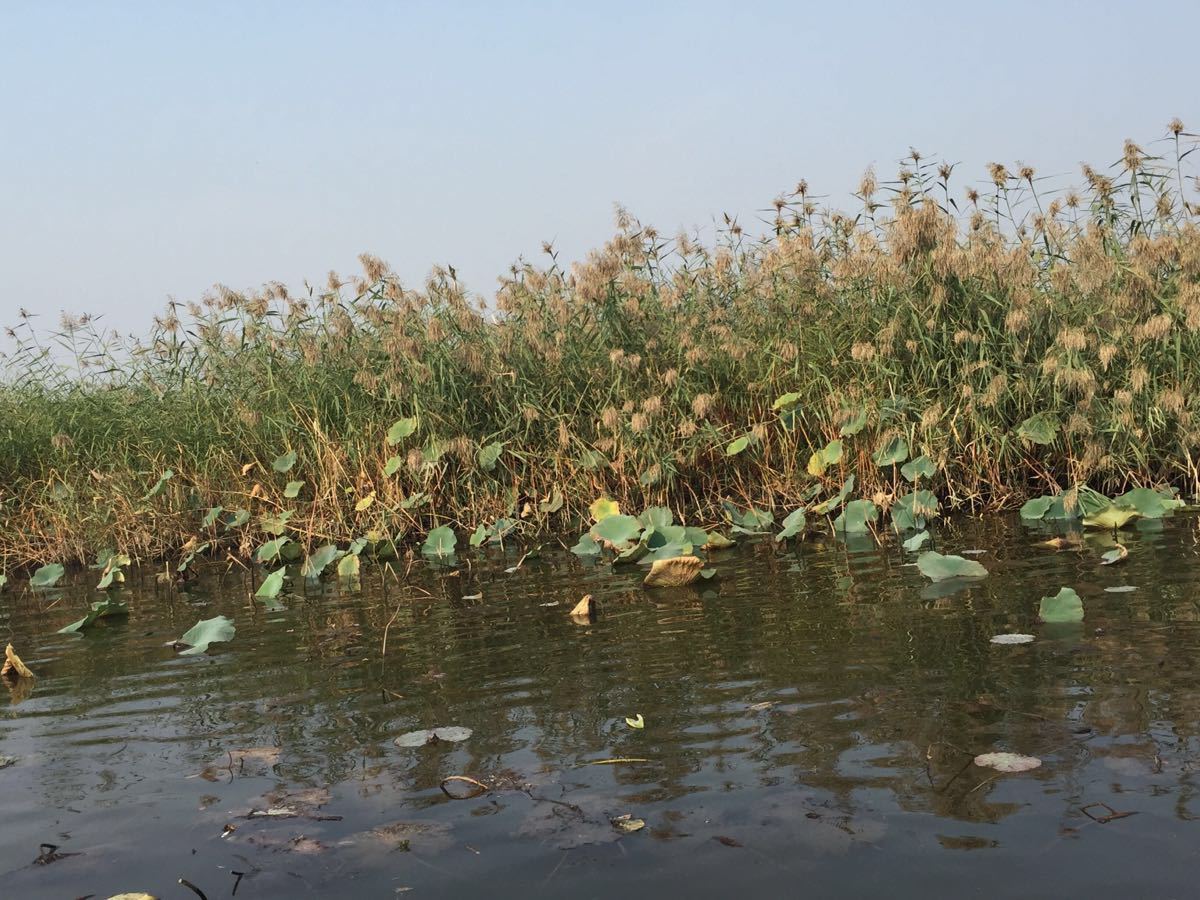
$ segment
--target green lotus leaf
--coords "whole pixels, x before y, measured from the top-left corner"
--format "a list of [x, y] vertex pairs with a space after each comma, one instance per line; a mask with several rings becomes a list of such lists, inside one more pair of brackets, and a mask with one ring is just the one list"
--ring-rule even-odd
[[921, 573], [935, 582], [953, 578], [977, 578], [987, 576], [988, 572], [980, 563], [955, 555], [943, 555], [934, 551], [924, 551], [917, 557], [917, 567]]
[[199, 621], [180, 637], [177, 643], [187, 645], [187, 649], [180, 651], [181, 656], [198, 655], [204, 653], [212, 643], [232, 641], [236, 630], [233, 621], [224, 616], [218, 616], [213, 618]]
[[1068, 587], [1063, 587], [1056, 595], [1042, 598], [1039, 609], [1039, 619], [1046, 624], [1066, 623], [1074, 623], [1082, 621], [1084, 617], [1084, 611], [1082, 601], [1074, 590]]
[[453, 556], [457, 543], [457, 539], [452, 529], [448, 526], [439, 526], [428, 533], [421, 549], [423, 554], [434, 557], [443, 558]]
[[1018, 437], [1033, 444], [1042, 445], [1048, 445], [1053, 443], [1059, 428], [1058, 424], [1049, 414], [1040, 413], [1029, 417], [1020, 423], [1016, 430]]
[[908, 458], [909, 450], [907, 440], [901, 435], [894, 435], [885, 442], [881, 444], [872, 457], [876, 465], [882, 468], [902, 463]]
[[389, 427], [386, 437], [387, 442], [389, 446], [397, 444], [417, 431], [418, 427], [418, 421], [415, 417], [399, 419]]

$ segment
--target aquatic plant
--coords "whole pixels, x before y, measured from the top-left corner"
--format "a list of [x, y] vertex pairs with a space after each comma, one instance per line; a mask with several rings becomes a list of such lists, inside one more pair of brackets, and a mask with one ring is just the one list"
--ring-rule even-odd
[[[1168, 484], [1192, 494], [1200, 487], [1200, 209], [1191, 165], [1196, 138], [1173, 121], [1155, 153], [1130, 142], [1112, 169], [1082, 168], [1082, 188], [1052, 192], [1032, 168], [993, 166], [986, 187], [957, 187], [958, 171], [913, 151], [892, 182], [865, 179], [852, 211], [822, 209], [806, 182], [777, 200], [766, 234], [754, 238], [733, 220], [707, 245], [687, 234], [672, 241], [622, 211], [612, 240], [570, 268], [549, 245], [544, 262], [515, 264], [489, 300], [471, 294], [451, 267], [435, 269], [423, 285], [406, 285], [376, 256], [362, 256], [362, 273], [293, 292], [276, 282], [250, 293], [219, 287], [196, 304], [172, 303], [143, 339], [123, 341], [89, 316], [68, 317], [49, 333], [28, 313], [14, 326], [0, 391], [0, 549], [10, 565], [87, 560], [97, 548], [118, 546], [135, 559], [173, 555], [186, 545], [249, 557], [267, 540], [288, 536], [300, 556], [372, 531], [384, 542], [421, 544], [437, 559], [455, 551], [454, 536], [509, 518], [526, 531], [577, 528], [597, 494], [632, 510], [661, 505], [709, 527], [724, 519], [743, 532], [770, 533], [775, 511], [805, 509], [808, 521], [839, 517], [848, 531], [874, 520], [864, 501], [905, 529], [921, 527], [916, 487], [939, 498], [940, 511], [999, 507], [1084, 482], [1110, 494]], [[1053, 499], [1025, 507], [1033, 519], [1072, 515]], [[1146, 493], [1115, 503], [1146, 516]], [[605, 538], [584, 535], [576, 552], [594, 553]], [[636, 543], [628, 525], [612, 544]]]

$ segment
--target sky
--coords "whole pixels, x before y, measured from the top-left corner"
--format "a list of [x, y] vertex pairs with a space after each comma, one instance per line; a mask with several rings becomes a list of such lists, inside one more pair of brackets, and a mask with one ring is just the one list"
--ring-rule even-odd
[[330, 268], [351, 275], [363, 250], [384, 258], [411, 286], [419, 286], [433, 265], [450, 263], [473, 291], [486, 295], [518, 257], [539, 258], [542, 241], [553, 241], [564, 260], [579, 259], [612, 234], [615, 202], [666, 234], [709, 226], [727, 211], [751, 229], [773, 198], [805, 178], [814, 190], [844, 204], [869, 164], [888, 177], [910, 146], [959, 163], [960, 186], [985, 179], [987, 161], [1025, 162], [1074, 182], [1082, 159], [1101, 166], [1115, 161], [1127, 136], [1150, 147], [1173, 116], [1200, 131], [1194, 42], [1200, 31], [1200, 5], [1193, 0], [1129, 3], [1010, 0], [1004, 3], [750, 2], [300, 2], [79, 2], [0, 0], [0, 324], [13, 324], [22, 308], [38, 313], [41, 328], [54, 328], [61, 312], [99, 314], [110, 328], [141, 334], [168, 299], [196, 300], [216, 282], [247, 290], [269, 281], [323, 283]]

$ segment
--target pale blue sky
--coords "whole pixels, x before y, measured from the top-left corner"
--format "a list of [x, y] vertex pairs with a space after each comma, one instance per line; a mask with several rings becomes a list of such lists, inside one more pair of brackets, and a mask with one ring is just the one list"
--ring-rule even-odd
[[382, 255], [409, 283], [419, 283], [434, 263], [451, 262], [474, 290], [491, 294], [497, 276], [519, 255], [537, 256], [542, 240], [554, 240], [567, 258], [576, 258], [610, 235], [615, 201], [669, 235], [729, 211], [747, 222], [802, 176], [819, 192], [845, 197], [870, 163], [885, 177], [910, 145], [962, 162], [960, 182], [982, 179], [987, 160], [1031, 162], [1042, 172], [1076, 175], [1081, 158], [1100, 165], [1116, 160], [1125, 136], [1149, 143], [1174, 115], [1200, 130], [1195, 43], [1200, 27], [1197, 2], [818, 3], [784, 2], [443, 2], [0, 2], [0, 323], [11, 323], [22, 305], [54, 323], [60, 310], [103, 314], [110, 325], [140, 332], [169, 296], [194, 300], [216, 281], [247, 289], [269, 280], [322, 282], [329, 268], [355, 273], [360, 250]]

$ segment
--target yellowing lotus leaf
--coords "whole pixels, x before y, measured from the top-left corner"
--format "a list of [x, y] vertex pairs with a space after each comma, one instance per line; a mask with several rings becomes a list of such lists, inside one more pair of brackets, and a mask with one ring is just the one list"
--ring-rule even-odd
[[598, 522], [606, 518], [620, 514], [620, 509], [618, 503], [608, 498], [599, 498], [589, 506], [589, 511], [594, 521]]
[[656, 560], [653, 564], [643, 583], [646, 588], [661, 587], [681, 587], [693, 583], [699, 578], [703, 565], [701, 560], [693, 556], [681, 556], [672, 558]]
[[5, 661], [2, 668], [0, 668], [0, 675], [12, 678], [34, 678], [33, 674], [16, 653], [11, 642], [6, 646], [5, 655]]

